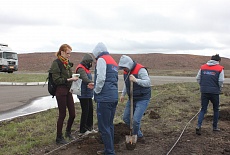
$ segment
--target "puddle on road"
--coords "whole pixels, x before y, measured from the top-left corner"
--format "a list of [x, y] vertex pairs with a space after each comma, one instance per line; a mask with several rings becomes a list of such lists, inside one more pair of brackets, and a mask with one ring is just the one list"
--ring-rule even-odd
[[[8, 112], [1, 114], [0, 115], [0, 121], [2, 121], [12, 119], [18, 117], [27, 115], [40, 112], [43, 111], [54, 108], [58, 107], [57, 106], [56, 98], [55, 97], [53, 98], [50, 96], [46, 96], [37, 99], [33, 101], [29, 104], [13, 111]], [[77, 95], [73, 95], [74, 101], [75, 102], [79, 102]]]

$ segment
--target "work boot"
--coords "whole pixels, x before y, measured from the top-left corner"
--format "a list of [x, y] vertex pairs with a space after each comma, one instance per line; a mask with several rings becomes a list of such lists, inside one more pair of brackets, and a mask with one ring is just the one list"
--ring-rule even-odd
[[196, 129], [196, 133], [197, 135], [201, 135], [201, 127], [197, 127]]
[[62, 135], [61, 136], [57, 136], [56, 140], [56, 144], [67, 144], [67, 142]]
[[145, 137], [143, 135], [142, 137], [138, 137], [137, 139], [137, 143], [138, 142], [142, 144], [145, 144]]
[[213, 128], [213, 131], [220, 131], [220, 129], [216, 127], [217, 128]]
[[68, 138], [70, 139], [68, 140], [72, 140], [71, 141], [75, 139], [75, 137], [71, 135], [71, 132], [70, 131], [66, 131], [65, 133], [65, 137]]

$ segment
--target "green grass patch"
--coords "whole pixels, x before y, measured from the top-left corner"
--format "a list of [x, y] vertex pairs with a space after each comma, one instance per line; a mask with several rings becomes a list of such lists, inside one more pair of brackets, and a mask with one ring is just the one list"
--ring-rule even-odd
[[0, 82], [45, 82], [47, 77], [48, 77], [48, 73], [46, 74], [24, 74], [26, 73], [22, 74], [17, 74], [15, 73], [11, 74], [5, 73], [1, 73], [0, 76]]

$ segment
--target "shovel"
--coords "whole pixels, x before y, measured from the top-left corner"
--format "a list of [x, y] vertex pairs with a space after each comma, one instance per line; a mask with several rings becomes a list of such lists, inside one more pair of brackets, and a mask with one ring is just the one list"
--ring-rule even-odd
[[133, 83], [131, 80], [130, 85], [130, 135], [126, 135], [126, 148], [129, 150], [134, 150], [136, 146], [137, 136], [138, 135], [132, 135], [133, 123]]

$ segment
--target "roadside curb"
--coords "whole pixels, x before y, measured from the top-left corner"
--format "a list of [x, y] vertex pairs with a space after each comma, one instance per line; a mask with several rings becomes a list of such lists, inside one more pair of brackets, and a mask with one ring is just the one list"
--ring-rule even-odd
[[25, 85], [30, 86], [43, 85], [48, 83], [42, 82], [0, 82], [0, 85], [12, 85], [21, 86], [19, 85], [24, 86]]

